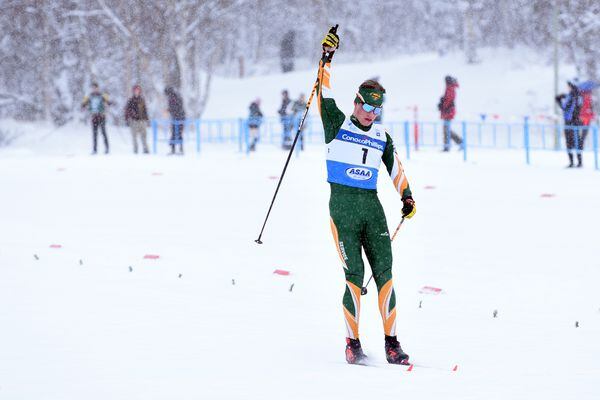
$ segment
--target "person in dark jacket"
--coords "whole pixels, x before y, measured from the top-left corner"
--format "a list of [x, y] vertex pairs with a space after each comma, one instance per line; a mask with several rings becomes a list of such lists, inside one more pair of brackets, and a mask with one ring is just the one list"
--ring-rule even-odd
[[167, 97], [168, 107], [168, 111], [171, 117], [171, 125], [172, 133], [170, 141], [171, 150], [171, 154], [175, 154], [175, 148], [177, 144], [179, 144], [180, 154], [183, 154], [183, 133], [186, 116], [181, 96], [172, 87], [168, 87], [163, 91]]
[[107, 94], [100, 92], [98, 84], [94, 82], [91, 86], [92, 90], [91, 94], [85, 97], [81, 105], [82, 108], [87, 108], [91, 116], [93, 139], [93, 149], [92, 154], [97, 154], [97, 144], [98, 128], [100, 128], [104, 141], [105, 149], [105, 153], [109, 154], [109, 144], [106, 129], [106, 121], [105, 114], [107, 106], [114, 104], [109, 99]]
[[132, 136], [134, 153], [138, 154], [138, 137], [139, 137], [145, 154], [149, 153], [147, 142], [147, 134], [146, 129], [149, 119], [147, 113], [147, 109], [144, 98], [142, 96], [142, 90], [140, 85], [135, 85], [133, 88], [133, 96], [128, 101], [125, 108], [125, 119], [127, 124], [130, 128]]
[[459, 86], [456, 78], [446, 75], [445, 80], [446, 87], [444, 95], [440, 99], [438, 106], [443, 122], [444, 146], [443, 151], [450, 151], [450, 139], [460, 146], [462, 144], [462, 140], [456, 133], [451, 130], [451, 122], [454, 118], [456, 113], [455, 102], [456, 94], [456, 90]]
[[292, 117], [288, 113], [287, 109], [291, 102], [288, 91], [283, 89], [282, 94], [282, 102], [279, 110], [278, 111], [282, 125], [282, 147], [287, 150], [291, 148], [291, 137], [292, 121]]
[[564, 124], [565, 124], [564, 130], [569, 160], [568, 168], [574, 167], [574, 161], [573, 152], [577, 152], [578, 167], [582, 167], [582, 157], [583, 139], [581, 136], [581, 125], [580, 115], [582, 103], [582, 98], [579, 90], [576, 84], [572, 81], [568, 81], [569, 93], [556, 96], [556, 100], [559, 106], [563, 111]]
[[[296, 101], [295, 100], [292, 106], [293, 127], [296, 131], [298, 129], [303, 115], [306, 109], [307, 102], [304, 93], [301, 93]], [[300, 146], [301, 150], [304, 150], [304, 142], [303, 133], [305, 125], [303, 125], [300, 134], [299, 138]]]
[[260, 136], [260, 125], [262, 124], [263, 114], [260, 108], [260, 98], [258, 98], [250, 104], [249, 109], [249, 113], [248, 124], [250, 136], [250, 140], [249, 151], [256, 151], [256, 145], [259, 140]]

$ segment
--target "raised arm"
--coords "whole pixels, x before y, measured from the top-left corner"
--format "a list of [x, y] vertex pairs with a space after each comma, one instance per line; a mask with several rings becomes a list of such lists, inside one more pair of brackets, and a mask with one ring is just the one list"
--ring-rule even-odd
[[345, 115], [337, 106], [332, 94], [330, 80], [331, 62], [333, 55], [339, 44], [339, 38], [336, 33], [336, 28], [332, 28], [325, 37], [322, 43], [323, 47], [323, 56], [319, 65], [317, 89], [317, 102], [324, 129], [325, 142], [328, 143], [334, 139], [343, 123], [345, 119]]

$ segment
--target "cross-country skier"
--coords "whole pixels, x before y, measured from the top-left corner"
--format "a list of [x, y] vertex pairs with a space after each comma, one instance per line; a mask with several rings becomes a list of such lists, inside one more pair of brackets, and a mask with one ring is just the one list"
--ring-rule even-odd
[[338, 48], [339, 38], [333, 27], [323, 40], [323, 58], [319, 68], [317, 98], [324, 128], [327, 151], [327, 170], [331, 191], [329, 206], [333, 237], [345, 271], [346, 286], [343, 298], [343, 310], [347, 330], [346, 361], [351, 364], [364, 363], [366, 357], [363, 353], [359, 339], [359, 321], [361, 290], [364, 278], [364, 265], [360, 250], [365, 252], [370, 265], [379, 294], [379, 310], [382, 317], [385, 336], [385, 349], [387, 361], [394, 364], [408, 364], [408, 356], [402, 349], [396, 337], [396, 301], [392, 280], [392, 255], [391, 242], [385, 215], [377, 195], [377, 182], [379, 165], [383, 161], [396, 189], [400, 194], [403, 202], [402, 217], [411, 218], [416, 212], [415, 203], [401, 164], [390, 136], [381, 125], [373, 123], [380, 112], [384, 101], [385, 89], [377, 82], [369, 79], [361, 84], [356, 94], [353, 113], [349, 118], [338, 108], [331, 94], [330, 77], [330, 66], [334, 51]]

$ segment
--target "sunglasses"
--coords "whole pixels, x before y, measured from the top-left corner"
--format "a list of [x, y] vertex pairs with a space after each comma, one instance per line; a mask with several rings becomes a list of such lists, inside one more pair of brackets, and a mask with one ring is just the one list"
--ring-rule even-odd
[[362, 108], [365, 112], [369, 113], [372, 112], [376, 115], [378, 116], [381, 115], [382, 109], [382, 107], [376, 107], [363, 102], [362, 103]]

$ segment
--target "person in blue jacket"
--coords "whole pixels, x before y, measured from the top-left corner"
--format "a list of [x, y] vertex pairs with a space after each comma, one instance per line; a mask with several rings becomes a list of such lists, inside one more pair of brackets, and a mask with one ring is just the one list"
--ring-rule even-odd
[[582, 103], [582, 98], [579, 90], [575, 82], [571, 81], [568, 81], [569, 93], [565, 94], [561, 94], [556, 97], [556, 101], [563, 112], [564, 124], [565, 125], [564, 130], [569, 161], [568, 169], [574, 167], [574, 161], [573, 152], [577, 152], [578, 163], [578, 167], [582, 167], [582, 156], [578, 145], [581, 140], [581, 127], [580, 114]]

